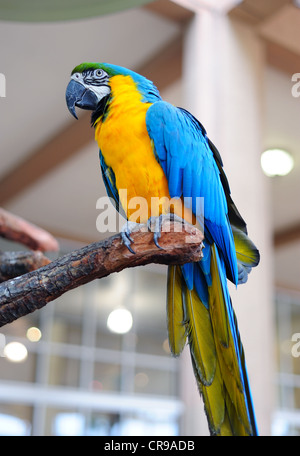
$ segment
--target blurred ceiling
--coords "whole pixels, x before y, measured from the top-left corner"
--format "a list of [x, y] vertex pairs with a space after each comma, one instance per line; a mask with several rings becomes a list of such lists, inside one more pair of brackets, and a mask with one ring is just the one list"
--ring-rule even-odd
[[[158, 80], [161, 89], [180, 76], [181, 44], [181, 16], [176, 17], [177, 7], [170, 11], [176, 15], [170, 18], [147, 9], [140, 8], [84, 20], [50, 23], [2, 22], [0, 31], [1, 55], [1, 72], [6, 76], [6, 98], [1, 98], [0, 113], [2, 121], [0, 126], [1, 144], [0, 194], [1, 204], [13, 212], [47, 228], [55, 234], [87, 241], [98, 239], [100, 235], [96, 229], [96, 200], [105, 193], [99, 167], [98, 152], [88, 114], [84, 114], [78, 122], [71, 118], [65, 103], [65, 90], [71, 70], [81, 61], [105, 61], [129, 67], [149, 74], [154, 69], [153, 79]], [[165, 81], [160, 68], [162, 60], [167, 74]], [[180, 14], [186, 10], [179, 8]], [[144, 40], [137, 40], [138, 35]]]
[[[119, 8], [121, 3], [126, 10], [111, 14], [78, 20], [62, 20], [55, 22], [37, 22], [47, 10], [30, 8], [21, 18], [22, 1], [0, 2], [0, 30], [1, 64], [0, 71], [6, 77], [6, 98], [0, 98], [1, 134], [0, 205], [50, 230], [54, 235], [88, 242], [99, 239], [102, 235], [96, 231], [96, 200], [105, 193], [100, 173], [97, 149], [89, 123], [89, 114], [83, 113], [77, 122], [71, 119], [65, 104], [65, 90], [72, 67], [83, 61], [106, 61], [126, 66], [141, 72], [153, 80], [162, 92], [168, 89], [169, 101], [176, 103], [172, 98], [172, 86], [180, 87], [182, 55], [182, 39], [187, 21], [193, 16], [196, 2], [189, 0], [158, 0], [153, 2], [137, 1], [130, 2], [110, 1], [95, 2], [91, 1], [84, 3], [88, 17], [97, 3], [98, 6]], [[299, 126], [300, 100], [291, 96], [291, 75], [300, 71], [300, 10], [290, 0], [244, 0], [234, 4], [230, 16], [253, 27], [264, 42], [267, 68], [265, 79], [265, 105], [266, 109], [263, 147], [285, 147], [295, 156], [295, 168], [288, 177], [272, 179], [273, 205], [272, 209], [275, 241], [277, 248], [300, 238], [300, 210], [294, 202], [300, 191], [300, 131]], [[50, 8], [58, 7], [65, 12], [69, 2], [49, 2]], [[147, 5], [133, 9], [125, 8], [142, 3]], [[32, 0], [28, 4], [32, 7], [42, 3]], [[30, 17], [29, 12], [35, 11], [35, 17]]]
[[0, 3], [0, 8], [1, 20], [40, 22], [46, 22], [66, 20], [80, 19], [118, 12], [131, 8], [138, 7], [149, 2], [151, 0], [85, 0], [83, 3], [82, 0], [42, 0], [25, 0], [10, 0], [9, 2], [5, 1]]

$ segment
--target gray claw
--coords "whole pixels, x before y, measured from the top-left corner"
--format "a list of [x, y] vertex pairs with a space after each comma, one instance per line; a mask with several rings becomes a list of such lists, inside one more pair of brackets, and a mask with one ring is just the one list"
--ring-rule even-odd
[[124, 232], [124, 237], [126, 237], [126, 239], [132, 243], [134, 243], [134, 241], [131, 236], [130, 233], [130, 231], [126, 232]]
[[122, 241], [123, 243], [132, 254], [136, 254], [136, 252], [132, 249], [131, 244], [131, 243], [135, 243], [134, 242], [131, 236], [131, 233], [134, 228], [136, 228], [136, 223], [132, 222], [126, 222], [124, 226], [122, 227], [121, 231], [121, 235]]
[[159, 245], [158, 240], [160, 238], [161, 234], [160, 232], [155, 232], [153, 238], [153, 240], [155, 244], [157, 247], [158, 248], [162, 250], [164, 250], [164, 248]]
[[[173, 221], [178, 221], [182, 223], [183, 224], [187, 223], [186, 222], [178, 216], [175, 214], [172, 213], [168, 214], [161, 214], [160, 216], [156, 217], [150, 217], [147, 224], [148, 230], [154, 232], [154, 236], [153, 240], [158, 249], [165, 250], [159, 245], [158, 241], [161, 235], [162, 225], [164, 220]], [[154, 224], [154, 229], [151, 229], [152, 223]]]
[[136, 252], [132, 249], [131, 244], [131, 242], [127, 239], [128, 238], [124, 239], [125, 237], [126, 236], [122, 237], [123, 241], [123, 243], [132, 254], [136, 254]]
[[[164, 250], [164, 248], [159, 245], [158, 241], [161, 236], [161, 232], [163, 220], [166, 218], [170, 219], [170, 215], [161, 214], [160, 216], [156, 217], [150, 217], [147, 223], [148, 230], [154, 232], [153, 240], [158, 249]], [[150, 229], [152, 228], [152, 222], [154, 225], [154, 229]]]

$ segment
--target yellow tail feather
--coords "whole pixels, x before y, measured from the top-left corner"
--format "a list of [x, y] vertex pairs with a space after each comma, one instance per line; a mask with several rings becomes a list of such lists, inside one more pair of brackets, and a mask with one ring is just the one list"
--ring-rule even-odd
[[200, 300], [200, 299], [196, 292], [185, 287], [185, 302], [188, 336], [189, 343], [192, 356], [195, 362], [195, 366], [201, 381], [205, 385], [211, 385], [216, 373], [216, 352], [213, 332], [209, 312]]
[[184, 309], [182, 299], [182, 295], [184, 288], [184, 282], [179, 266], [169, 266], [168, 269], [167, 294], [167, 320], [169, 343], [171, 353], [175, 356], [179, 356], [183, 349], [186, 343], [186, 333]]
[[256, 247], [247, 235], [242, 231], [232, 225], [231, 227], [232, 229], [234, 240], [237, 258], [236, 259], [244, 265], [252, 268], [258, 265], [260, 258], [259, 253]]
[[[192, 363], [199, 391], [203, 399], [211, 435], [251, 435], [252, 431], [247, 409], [244, 387], [234, 342], [230, 327], [223, 287], [219, 275], [215, 246], [212, 246], [211, 269], [212, 285], [209, 289], [209, 305], [207, 309], [194, 289], [188, 290], [179, 266], [169, 266], [168, 281], [168, 298], [167, 303], [168, 325], [170, 346], [172, 353], [178, 356], [184, 347], [187, 334], [190, 347]], [[243, 357], [242, 346], [238, 340], [240, 353]]]

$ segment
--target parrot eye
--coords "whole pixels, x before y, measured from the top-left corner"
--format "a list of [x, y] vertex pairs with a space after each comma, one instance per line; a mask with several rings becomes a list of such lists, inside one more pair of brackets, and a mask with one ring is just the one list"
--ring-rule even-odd
[[75, 73], [74, 76], [76, 79], [79, 79], [80, 75], [79, 73]]
[[101, 77], [103, 74], [103, 70], [99, 69], [97, 69], [98, 70], [95, 70], [94, 74], [96, 75], [94, 76]]

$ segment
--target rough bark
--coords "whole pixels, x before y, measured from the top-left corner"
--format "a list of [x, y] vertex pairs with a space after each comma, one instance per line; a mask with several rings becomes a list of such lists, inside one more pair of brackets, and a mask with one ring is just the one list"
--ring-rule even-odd
[[57, 251], [59, 247], [55, 238], [48, 232], [28, 222], [20, 217], [14, 215], [0, 207], [0, 237], [2, 237], [22, 244], [33, 250], [48, 251]]
[[134, 255], [122, 243], [121, 235], [115, 235], [101, 242], [91, 244], [81, 249], [72, 252], [60, 258], [41, 268], [0, 284], [0, 327], [11, 322], [44, 306], [64, 293], [93, 280], [102, 278], [114, 272], [118, 272], [126, 268], [152, 263], [169, 264], [182, 264], [201, 260], [203, 234], [198, 230], [190, 225], [183, 225], [178, 222], [164, 222], [159, 243], [162, 249], [157, 248], [153, 241], [153, 233], [141, 229], [132, 234]]
[[3, 282], [15, 277], [19, 276], [37, 269], [50, 263], [51, 261], [39, 251], [35, 252], [31, 251], [27, 251], [25, 252], [8, 252], [0, 253], [0, 282]]

